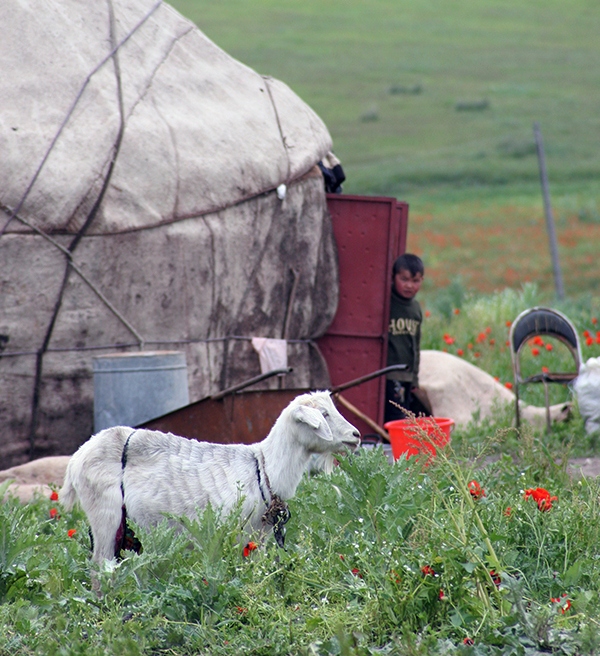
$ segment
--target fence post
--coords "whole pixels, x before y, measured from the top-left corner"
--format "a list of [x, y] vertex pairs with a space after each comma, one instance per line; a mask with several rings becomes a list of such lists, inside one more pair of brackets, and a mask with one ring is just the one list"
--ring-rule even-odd
[[564, 290], [559, 258], [555, 228], [550, 199], [548, 180], [546, 168], [545, 155], [542, 137], [538, 121], [534, 123], [533, 128], [537, 151], [540, 174], [547, 231], [549, 239], [556, 294], [559, 300], [564, 299]]

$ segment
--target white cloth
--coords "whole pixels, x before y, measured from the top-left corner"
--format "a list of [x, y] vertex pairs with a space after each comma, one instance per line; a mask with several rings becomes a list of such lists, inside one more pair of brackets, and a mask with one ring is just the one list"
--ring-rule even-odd
[[598, 358], [589, 358], [586, 363], [581, 365], [578, 376], [575, 380], [573, 385], [576, 395], [580, 412], [585, 422], [586, 433], [590, 434], [600, 430], [600, 357]]
[[275, 339], [259, 337], [253, 337], [251, 341], [253, 347], [257, 352], [259, 356], [261, 369], [261, 373], [266, 373], [273, 370], [287, 368], [288, 364], [287, 351], [287, 341], [282, 339]]

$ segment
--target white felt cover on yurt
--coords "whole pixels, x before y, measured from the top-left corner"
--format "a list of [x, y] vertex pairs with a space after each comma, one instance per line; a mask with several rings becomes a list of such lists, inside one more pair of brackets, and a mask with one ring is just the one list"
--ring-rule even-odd
[[[260, 374], [259, 359], [249, 340], [255, 336], [289, 340], [289, 363], [295, 369], [285, 386], [300, 387], [326, 384], [327, 374], [310, 340], [324, 332], [334, 316], [338, 295], [336, 254], [321, 175], [316, 165], [332, 148], [330, 135], [320, 118], [285, 84], [256, 72], [229, 56], [168, 4], [151, 0], [15, 0], [0, 3], [2, 74], [0, 78], [0, 394], [1, 464], [7, 467], [33, 456], [72, 452], [92, 431], [92, 355], [119, 350], [161, 349], [186, 351], [191, 400]], [[283, 183], [288, 191], [281, 200], [274, 190]]]

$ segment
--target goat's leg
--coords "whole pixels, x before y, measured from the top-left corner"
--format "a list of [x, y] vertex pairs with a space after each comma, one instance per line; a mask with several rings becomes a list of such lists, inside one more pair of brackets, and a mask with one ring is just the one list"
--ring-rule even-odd
[[115, 541], [122, 519], [123, 498], [119, 487], [117, 490], [106, 490], [100, 497], [95, 499], [92, 507], [85, 509], [90, 525], [93, 541], [93, 561], [100, 564], [105, 560], [109, 560], [115, 557]]

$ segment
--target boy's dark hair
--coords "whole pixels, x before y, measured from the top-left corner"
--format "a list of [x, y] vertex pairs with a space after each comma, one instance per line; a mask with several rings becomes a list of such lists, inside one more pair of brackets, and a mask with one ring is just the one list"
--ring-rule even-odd
[[424, 263], [419, 256], [409, 253], [405, 253], [397, 258], [393, 266], [392, 276], [394, 276], [402, 269], [408, 270], [413, 277], [415, 274], [419, 273], [424, 276]]

